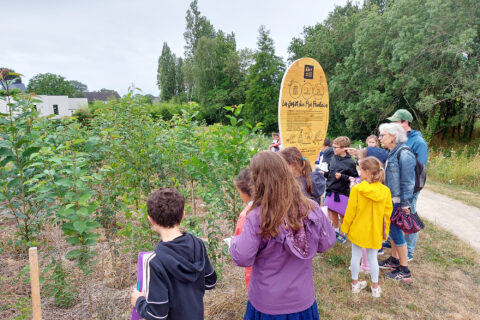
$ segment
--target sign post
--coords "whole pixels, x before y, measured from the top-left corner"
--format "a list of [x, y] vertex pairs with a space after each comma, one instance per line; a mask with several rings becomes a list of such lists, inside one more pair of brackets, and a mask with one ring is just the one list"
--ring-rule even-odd
[[313, 165], [317, 158], [327, 133], [329, 117], [329, 98], [326, 78], [323, 69], [317, 61], [311, 58], [303, 58], [294, 61], [284, 74], [281, 87], [278, 109], [279, 125], [282, 144], [285, 148], [294, 146], [298, 148], [306, 159]]
[[31, 247], [29, 250], [30, 277], [31, 287], [32, 306], [33, 314], [33, 320], [42, 320], [41, 309], [40, 289], [39, 282], [38, 258], [37, 247]]

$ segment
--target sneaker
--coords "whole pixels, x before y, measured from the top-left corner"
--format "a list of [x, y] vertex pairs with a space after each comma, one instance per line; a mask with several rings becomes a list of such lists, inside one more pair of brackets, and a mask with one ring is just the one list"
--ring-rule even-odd
[[365, 281], [358, 281], [357, 284], [353, 285], [355, 284], [350, 285], [352, 286], [352, 293], [357, 294], [367, 286], [367, 282]]
[[410, 256], [409, 254], [408, 258], [408, 262], [412, 261], [413, 260], [413, 256]]
[[346, 237], [339, 234], [338, 236], [337, 234], [336, 241], [341, 244], [342, 244], [346, 242]]
[[390, 241], [385, 241], [382, 243], [382, 247], [387, 248], [391, 248], [391, 246]]
[[399, 261], [391, 256], [390, 257], [383, 261], [379, 262], [379, 268], [382, 269], [395, 269], [399, 267]]
[[379, 251], [378, 249], [377, 255], [383, 255], [384, 253], [383, 249], [382, 247]]
[[407, 282], [411, 280], [411, 273], [409, 270], [405, 271], [401, 270], [404, 268], [398, 268], [390, 272], [386, 273], [386, 277], [393, 280], [399, 280]]
[[382, 295], [381, 294], [382, 291], [380, 286], [379, 286], [376, 288], [371, 287], [372, 297], [378, 298]]

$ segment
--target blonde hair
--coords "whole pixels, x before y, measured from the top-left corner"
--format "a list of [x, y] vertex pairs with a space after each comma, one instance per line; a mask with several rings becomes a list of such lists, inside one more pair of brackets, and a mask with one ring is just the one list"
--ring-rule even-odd
[[341, 147], [350, 147], [350, 139], [348, 137], [344, 136], [339, 136], [334, 140], [332, 144], [336, 144]]
[[280, 154], [283, 158], [288, 164], [293, 166], [303, 177], [305, 177], [307, 187], [306, 190], [309, 194], [313, 193], [312, 181], [310, 175], [312, 171], [311, 164], [310, 166], [309, 160], [305, 159], [299, 150], [295, 147], [288, 147], [280, 152]]
[[295, 231], [299, 230], [303, 225], [303, 221], [306, 217], [312, 206], [310, 202], [303, 194], [287, 163], [281, 156], [276, 153], [268, 151], [264, 151], [255, 155], [250, 162], [250, 171], [253, 189], [253, 201], [252, 208], [261, 207], [260, 219], [261, 218], [260, 226], [262, 238], [275, 237], [280, 234], [280, 227], [284, 222]]
[[371, 135], [367, 137], [365, 141], [368, 143], [368, 141], [372, 139], [375, 140], [376, 143], [378, 143], [378, 137], [375, 135]]
[[385, 174], [382, 164], [377, 158], [372, 156], [368, 156], [360, 160], [359, 163], [361, 170], [365, 170], [371, 173], [372, 175], [372, 181], [370, 182], [379, 182], [383, 183], [384, 182]]

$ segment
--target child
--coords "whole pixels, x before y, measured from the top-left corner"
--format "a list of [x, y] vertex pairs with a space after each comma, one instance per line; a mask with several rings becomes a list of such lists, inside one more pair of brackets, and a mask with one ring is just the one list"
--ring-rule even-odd
[[231, 240], [230, 253], [235, 264], [239, 266], [252, 266], [252, 275], [248, 292], [248, 301], [244, 320], [259, 319], [297, 319], [302, 320], [319, 319], [313, 283], [313, 271], [312, 260], [317, 252], [324, 252], [334, 244], [335, 238], [333, 229], [317, 204], [303, 195], [286, 162], [277, 154], [270, 152], [260, 152], [250, 161], [250, 168], [252, 183], [253, 204], [247, 216], [242, 233]]
[[356, 164], [346, 150], [350, 145], [350, 141], [348, 137], [344, 136], [339, 136], [333, 142], [334, 155], [331, 160], [329, 166], [329, 171], [325, 173], [326, 180], [326, 193], [325, 204], [328, 208], [329, 216], [337, 234], [337, 242], [342, 243], [346, 242], [346, 237], [339, 232], [339, 214], [340, 216], [340, 224], [342, 223], [343, 217], [347, 206], [350, 189], [350, 177], [358, 177], [358, 173], [356, 168]]
[[385, 233], [389, 230], [390, 224], [390, 216], [393, 209], [391, 194], [389, 188], [383, 185], [384, 173], [381, 162], [374, 157], [367, 157], [360, 160], [361, 178], [362, 182], [352, 189], [341, 230], [347, 235], [352, 244], [351, 272], [352, 276], [352, 293], [358, 293], [367, 286], [366, 281], [358, 281], [358, 277], [360, 261], [362, 254], [362, 248], [366, 248], [369, 265], [372, 284], [371, 289], [373, 297], [380, 297], [381, 293], [381, 289], [378, 285], [378, 281], [379, 269], [377, 257], [377, 251], [382, 247], [382, 239], [386, 238]]
[[288, 164], [294, 176], [297, 180], [301, 187], [303, 194], [309, 198], [314, 200], [321, 205], [321, 197], [325, 190], [325, 179], [322, 173], [312, 172], [310, 162], [302, 156], [301, 152], [295, 147], [288, 147], [280, 152], [280, 154]]
[[378, 137], [375, 135], [371, 135], [367, 137], [366, 141], [367, 147], [378, 147]]
[[324, 163], [327, 163], [326, 159], [324, 159], [324, 157], [326, 150], [332, 147], [332, 145], [331, 141], [327, 138], [325, 138], [324, 141], [323, 145], [315, 163], [319, 168], [322, 171], [326, 171], [329, 169], [327, 168], [325, 169], [322, 167]]
[[281, 142], [279, 133], [275, 132], [273, 133], [272, 134], [272, 139], [273, 139], [272, 143], [269, 147], [270, 151], [277, 152], [279, 152], [281, 146]]
[[173, 188], [160, 188], [149, 195], [147, 205], [148, 219], [156, 232], [160, 234], [162, 241], [155, 247], [155, 253], [148, 262], [146, 286], [146, 291], [142, 293], [134, 289], [131, 295], [131, 304], [136, 307], [137, 313], [147, 320], [160, 319], [178, 320], [183, 319], [204, 319], [203, 295], [205, 291], [215, 287], [217, 279], [216, 274], [210, 262], [203, 241], [188, 233], [180, 231], [179, 225], [184, 216], [184, 209], [185, 199], [179, 191]]
[[[234, 181], [234, 184], [242, 200], [246, 206], [242, 212], [241, 212], [237, 222], [234, 236], [238, 236], [242, 231], [248, 211], [250, 210], [252, 204], [251, 197], [251, 180], [249, 167], [241, 171], [240, 172]], [[248, 265], [245, 269], [245, 282], [248, 291], [252, 267]]]

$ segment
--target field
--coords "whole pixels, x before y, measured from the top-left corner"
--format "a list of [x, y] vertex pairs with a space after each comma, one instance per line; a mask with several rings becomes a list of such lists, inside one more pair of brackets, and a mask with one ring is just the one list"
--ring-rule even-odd
[[[258, 133], [258, 128], [245, 124], [241, 118], [241, 106], [228, 109], [230, 124], [206, 126], [195, 120], [195, 110], [188, 109], [166, 121], [152, 117], [140, 98], [132, 92], [125, 97], [98, 108], [92, 117], [59, 119], [38, 118], [29, 97], [16, 96], [17, 103], [11, 105], [11, 113], [0, 116], [0, 264], [1, 274], [0, 319], [29, 319], [31, 315], [29, 288], [27, 247], [38, 246], [40, 260], [43, 319], [129, 319], [129, 293], [136, 280], [136, 256], [139, 251], [151, 250], [160, 239], [149, 227], [146, 217], [145, 200], [150, 191], [160, 186], [173, 186], [179, 189], [187, 199], [186, 216], [181, 227], [203, 239], [220, 278], [218, 288], [207, 293], [205, 299], [206, 319], [241, 319], [246, 301], [242, 269], [233, 266], [222, 239], [232, 234], [235, 221], [243, 206], [232, 184], [234, 176], [247, 165], [252, 155], [268, 146], [269, 140]], [[354, 298], [349, 291], [349, 245], [337, 245], [325, 254], [315, 258], [315, 279], [318, 303], [322, 318], [367, 319], [440, 319], [444, 318], [473, 319], [479, 314], [477, 289], [480, 283], [479, 256], [475, 251], [443, 230], [429, 224], [419, 239], [418, 259], [411, 264], [415, 280], [410, 286], [380, 280], [385, 293], [380, 300], [374, 300], [365, 292]]]

